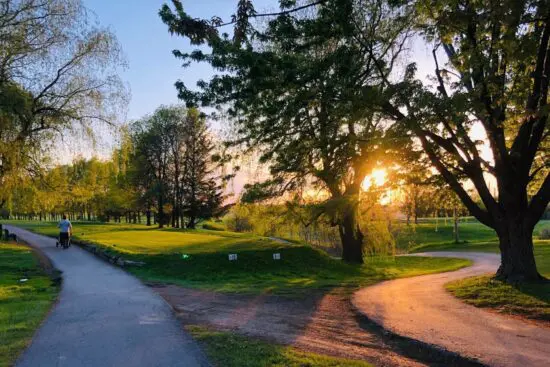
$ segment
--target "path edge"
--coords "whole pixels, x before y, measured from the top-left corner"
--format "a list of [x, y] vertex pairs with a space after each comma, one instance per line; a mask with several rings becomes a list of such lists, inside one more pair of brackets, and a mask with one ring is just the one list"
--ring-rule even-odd
[[401, 335], [383, 327], [383, 326], [372, 319], [358, 307], [354, 304], [353, 297], [349, 300], [360, 326], [371, 329], [379, 335], [389, 344], [394, 348], [401, 351], [410, 358], [425, 362], [427, 360], [437, 365], [463, 367], [486, 367], [487, 365], [475, 358], [464, 356], [440, 346], [405, 336]]
[[50, 306], [48, 310], [33, 333], [29, 341], [16, 357], [13, 366], [17, 366], [22, 357], [23, 357], [33, 343], [38, 333], [55, 308], [59, 304], [63, 285], [63, 272], [56, 268], [50, 257], [41, 249], [18, 237], [16, 243], [24, 246], [30, 249], [37, 258], [39, 265], [44, 271], [46, 274], [59, 289], [55, 299]]

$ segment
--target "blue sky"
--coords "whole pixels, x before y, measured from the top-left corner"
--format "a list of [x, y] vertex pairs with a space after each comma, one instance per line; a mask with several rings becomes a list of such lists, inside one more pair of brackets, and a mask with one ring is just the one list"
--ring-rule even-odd
[[[171, 54], [174, 49], [191, 50], [189, 43], [181, 37], [170, 35], [157, 13], [164, 2], [168, 2], [161, 0], [135, 0], [131, 1], [111, 0], [83, 0], [85, 6], [96, 14], [99, 22], [102, 26], [110, 28], [116, 35], [121, 44], [129, 65], [127, 70], [122, 73], [123, 80], [129, 84], [132, 98], [128, 110], [128, 119], [132, 120], [152, 112], [160, 105], [178, 103], [177, 94], [174, 84], [179, 78], [190, 85], [194, 85], [198, 79], [207, 79], [211, 73], [210, 69], [205, 65], [194, 65], [188, 69], [183, 69], [180, 62]], [[235, 0], [183, 0], [184, 9], [193, 16], [209, 18], [214, 15], [218, 15], [225, 19], [229, 19], [235, 8]], [[269, 8], [273, 9], [277, 5], [277, 0], [256, 0], [254, 4], [258, 10]]]

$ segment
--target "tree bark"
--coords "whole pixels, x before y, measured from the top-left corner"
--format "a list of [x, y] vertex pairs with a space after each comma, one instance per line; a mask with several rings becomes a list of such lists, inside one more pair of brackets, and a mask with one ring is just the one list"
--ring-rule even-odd
[[517, 283], [525, 281], [540, 281], [546, 279], [538, 273], [534, 255], [533, 240], [533, 232], [534, 228], [528, 224], [524, 218], [515, 218], [517, 219], [503, 221], [497, 228], [497, 233], [499, 240], [499, 244], [501, 255], [501, 264], [496, 274], [496, 278], [511, 283]]
[[460, 242], [459, 231], [459, 225], [457, 209], [455, 208], [453, 208], [453, 213], [454, 225], [453, 229], [454, 237], [454, 241], [455, 243], [459, 243]]
[[339, 231], [342, 244], [342, 257], [345, 262], [350, 263], [362, 264], [364, 262], [363, 255], [363, 239], [364, 237], [357, 222], [356, 214], [352, 211], [349, 211], [344, 217], [341, 224], [339, 226]]

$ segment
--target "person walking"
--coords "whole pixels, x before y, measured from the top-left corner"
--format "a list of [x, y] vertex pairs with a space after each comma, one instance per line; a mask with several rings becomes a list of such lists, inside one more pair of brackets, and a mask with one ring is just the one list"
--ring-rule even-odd
[[69, 240], [72, 233], [72, 225], [70, 221], [68, 220], [66, 215], [63, 215], [63, 219], [59, 222], [57, 226], [60, 230], [59, 236], [59, 240], [56, 244], [56, 247], [58, 247], [60, 243], [64, 249], [69, 247]]

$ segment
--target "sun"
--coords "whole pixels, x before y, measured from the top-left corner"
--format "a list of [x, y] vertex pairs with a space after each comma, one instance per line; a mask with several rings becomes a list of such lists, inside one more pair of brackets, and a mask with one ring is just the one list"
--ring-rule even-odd
[[370, 188], [374, 185], [375, 187], [379, 187], [385, 184], [387, 180], [387, 173], [386, 169], [382, 168], [377, 168], [372, 171], [368, 176], [366, 176], [362, 184], [362, 188], [363, 190], [367, 190]]

